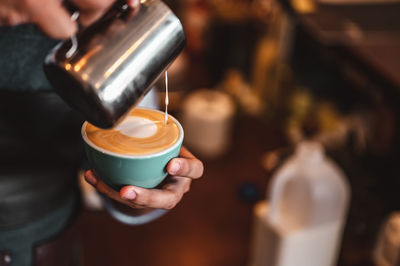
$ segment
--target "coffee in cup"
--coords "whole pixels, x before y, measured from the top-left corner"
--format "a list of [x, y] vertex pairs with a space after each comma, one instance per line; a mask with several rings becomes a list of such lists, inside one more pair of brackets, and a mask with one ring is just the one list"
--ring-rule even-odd
[[170, 117], [165, 124], [164, 118], [164, 114], [154, 110], [135, 108], [129, 114], [117, 127], [107, 130], [88, 124], [86, 128], [86, 134], [90, 141], [97, 146], [111, 152], [127, 155], [140, 155], [156, 153], [166, 149], [178, 141], [179, 135], [179, 129], [177, 124]]
[[171, 159], [178, 156], [183, 139], [183, 130], [179, 122], [173, 117], [169, 115], [166, 124], [164, 112], [150, 109], [140, 108], [134, 108], [122, 122], [112, 129], [101, 129], [85, 121], [82, 127], [82, 136], [84, 140], [87, 156], [91, 165], [102, 180], [112, 187], [117, 190], [126, 185], [134, 185], [148, 188], [152, 188], [158, 185], [167, 175], [166, 166]]

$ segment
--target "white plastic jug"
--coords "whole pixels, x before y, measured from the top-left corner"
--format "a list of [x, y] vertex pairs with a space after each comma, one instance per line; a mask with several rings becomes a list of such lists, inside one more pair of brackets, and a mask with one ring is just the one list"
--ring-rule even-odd
[[250, 265], [255, 266], [328, 266], [335, 265], [337, 258], [350, 197], [350, 189], [345, 176], [338, 166], [325, 156], [323, 147], [319, 143], [306, 141], [299, 144], [294, 154], [278, 170], [272, 179], [269, 189], [269, 201], [256, 207], [255, 212], [255, 226], [253, 230], [253, 252]]

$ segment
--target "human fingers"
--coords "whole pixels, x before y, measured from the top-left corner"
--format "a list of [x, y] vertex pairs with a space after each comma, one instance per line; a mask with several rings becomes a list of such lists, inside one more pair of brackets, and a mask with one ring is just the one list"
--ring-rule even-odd
[[1, 0], [0, 3], [0, 26], [6, 25], [7, 26], [12, 26], [17, 25], [24, 22], [28, 22], [27, 9], [23, 2], [24, 1], [12, 0]]
[[51, 37], [58, 39], [62, 39], [67, 38], [71, 36], [76, 32], [77, 28], [76, 22], [72, 21], [68, 12], [61, 5], [60, 1], [54, 0], [45, 0], [41, 1], [27, 1], [27, 10], [30, 21], [37, 24], [43, 31], [43, 32]]
[[[117, 2], [114, 0], [70, 0], [71, 4], [72, 3], [80, 9], [87, 10], [100, 10], [105, 9], [109, 7], [114, 3]], [[126, 3], [132, 8], [138, 8], [140, 4], [140, 0], [126, 0]]]
[[189, 151], [184, 147], [182, 147], [179, 155], [180, 157], [172, 159], [167, 166], [167, 171], [170, 175], [175, 176], [190, 177], [188, 178], [196, 179], [201, 177], [203, 173], [204, 169], [203, 163], [198, 159]]
[[133, 8], [139, 8], [140, 4], [140, 0], [128, 0], [126, 1], [129, 6]]
[[0, 26], [6, 25], [7, 26], [14, 26], [19, 24], [24, 23], [29, 21], [28, 16], [27, 14], [19, 12], [15, 10], [2, 6], [0, 6]]
[[[97, 177], [95, 173], [91, 170], [87, 170], [89, 171], [86, 171], [84, 176], [86, 181], [90, 184], [99, 192], [110, 198], [123, 204], [129, 206], [133, 208], [142, 208], [144, 207], [138, 205], [133, 202], [132, 201], [121, 198], [120, 193], [117, 191], [111, 188]], [[136, 196], [131, 193], [129, 196], [134, 198]]]
[[[95, 21], [99, 19], [104, 13], [116, 0], [70, 0], [80, 10], [80, 14], [79, 21], [83, 26], [87, 26], [91, 24]], [[127, 3], [131, 8], [137, 9], [140, 4], [139, 0], [128, 0]]]
[[[121, 198], [127, 200], [136, 205], [149, 208], [170, 209], [174, 208], [176, 205], [182, 198], [185, 193], [189, 191], [191, 182], [191, 178], [181, 177], [170, 177], [170, 182], [163, 186], [162, 189], [147, 189], [139, 187], [133, 186], [126, 186], [121, 189], [120, 194]], [[133, 199], [130, 195], [134, 195]]]

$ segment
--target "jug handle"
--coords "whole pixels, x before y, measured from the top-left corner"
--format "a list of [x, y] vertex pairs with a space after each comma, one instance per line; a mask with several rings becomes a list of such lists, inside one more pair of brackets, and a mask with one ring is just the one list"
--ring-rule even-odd
[[[76, 51], [78, 47], [78, 42], [76, 36], [77, 35], [73, 35], [72, 37], [71, 35], [71, 42], [72, 44], [70, 49], [65, 53], [66, 58], [70, 58]], [[76, 21], [79, 17], [80, 13], [79, 11], [75, 11], [71, 16], [71, 19], [72, 21]]]
[[[76, 35], [74, 35], [70, 37], [71, 42], [71, 46], [69, 50], [65, 53], [66, 58], [69, 58], [77, 51], [78, 47], [78, 41]], [[66, 3], [65, 6], [69, 11], [71, 14], [71, 21], [77, 21], [80, 15], [80, 13], [76, 6], [70, 3]], [[126, 11], [129, 7], [127, 3], [124, 1], [122, 1], [121, 4], [120, 8], [122, 11]]]

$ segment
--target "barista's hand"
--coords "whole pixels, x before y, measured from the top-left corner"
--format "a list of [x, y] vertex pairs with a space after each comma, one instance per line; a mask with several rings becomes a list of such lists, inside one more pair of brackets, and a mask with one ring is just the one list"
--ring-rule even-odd
[[[24, 23], [32, 23], [37, 24], [48, 36], [58, 39], [63, 39], [71, 36], [77, 31], [77, 23], [71, 20], [71, 16], [63, 6], [62, 4], [63, 0], [0, 0], [0, 26], [12, 26]], [[115, 0], [70, 0], [80, 11], [79, 21], [83, 26], [87, 26], [99, 18]], [[127, 0], [127, 3], [133, 8], [139, 7], [139, 0]]]
[[182, 147], [179, 158], [172, 159], [167, 166], [167, 170], [170, 175], [166, 179], [160, 186], [154, 189], [149, 189], [133, 186], [126, 186], [121, 189], [119, 193], [112, 189], [99, 179], [92, 170], [87, 171], [85, 174], [86, 181], [96, 188], [98, 191], [115, 200], [133, 208], [151, 208], [172, 209], [181, 199], [184, 194], [189, 191], [192, 179], [196, 179], [201, 177], [203, 173], [203, 165], [201, 161], [194, 157], [186, 148]]

